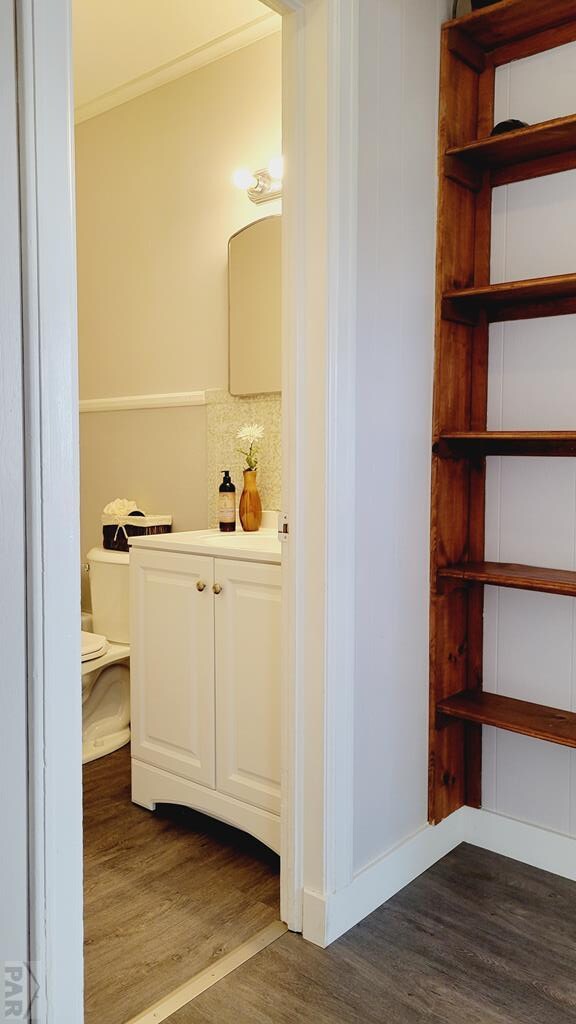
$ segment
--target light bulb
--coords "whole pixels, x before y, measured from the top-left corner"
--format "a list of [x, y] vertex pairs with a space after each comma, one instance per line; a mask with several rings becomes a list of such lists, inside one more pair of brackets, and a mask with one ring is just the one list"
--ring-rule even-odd
[[271, 159], [268, 165], [268, 171], [273, 182], [281, 181], [283, 176], [283, 156], [276, 156]]
[[236, 187], [242, 190], [246, 190], [250, 188], [254, 188], [257, 184], [257, 180], [253, 174], [248, 170], [244, 168], [239, 168], [234, 172], [232, 180]]

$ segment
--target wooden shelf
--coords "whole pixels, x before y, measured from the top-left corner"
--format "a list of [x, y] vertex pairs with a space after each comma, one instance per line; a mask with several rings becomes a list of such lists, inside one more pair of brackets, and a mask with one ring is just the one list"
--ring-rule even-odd
[[492, 456], [529, 456], [572, 457], [576, 456], [576, 432], [557, 431], [537, 432], [531, 431], [513, 432], [509, 431], [497, 432], [458, 432], [442, 434], [433, 446], [434, 453], [444, 458], [458, 458]]
[[495, 322], [570, 314], [576, 312], [576, 273], [558, 276], [503, 283], [443, 292], [442, 315], [444, 319], [472, 325], [477, 323], [484, 313], [489, 322]]
[[571, 747], [576, 747], [576, 713], [561, 710], [480, 690], [467, 690], [439, 702], [436, 707], [439, 714], [461, 720], [490, 726]]
[[471, 562], [446, 566], [439, 569], [437, 574], [439, 583], [450, 581], [459, 584], [473, 583], [554, 594], [564, 596], [576, 597], [576, 572], [572, 571], [538, 567], [513, 563], [487, 562]]
[[576, 167], [576, 114], [536, 124], [500, 135], [481, 139], [462, 146], [449, 148], [445, 156], [445, 173], [453, 179], [474, 189], [481, 188], [483, 171], [488, 170], [492, 171], [490, 183], [492, 187], [530, 178], [567, 170]]
[[555, 29], [574, 22], [574, 0], [500, 0], [499, 3], [446, 23], [444, 28], [449, 32], [455, 29], [463, 34], [485, 53], [534, 35]]

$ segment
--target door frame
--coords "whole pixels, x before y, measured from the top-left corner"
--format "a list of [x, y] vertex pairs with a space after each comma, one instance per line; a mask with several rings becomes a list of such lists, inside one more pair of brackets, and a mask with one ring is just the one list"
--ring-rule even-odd
[[[283, 508], [290, 530], [283, 561], [283, 725], [282, 916], [291, 929], [322, 945], [326, 942], [328, 896], [352, 880], [352, 834], [354, 626], [353, 609], [354, 547], [355, 352], [358, 21], [358, 0], [265, 0], [283, 16], [285, 186], [284, 191]], [[22, 299], [26, 434], [24, 445], [27, 502], [29, 795], [30, 959], [44, 965], [35, 1014], [43, 1024], [79, 1024], [83, 1019], [80, 639], [79, 635], [80, 579], [76, 296], [70, 0], [5, 0], [16, 4], [20, 141]], [[0, 750], [0, 772], [8, 771], [4, 750]]]
[[[15, 34], [16, 29], [13, 4], [3, 4], [0, 8], [0, 120], [3, 141], [0, 149], [0, 219], [2, 243], [0, 321], [0, 348], [2, 359], [0, 378], [0, 437], [3, 443], [0, 464], [0, 567], [10, 586], [0, 591], [0, 641], [3, 653], [0, 675], [0, 757], [7, 758], [0, 775], [0, 803], [8, 842], [2, 852], [0, 938], [0, 967], [11, 960], [14, 965], [13, 981], [21, 984], [25, 996], [25, 974], [15, 965], [28, 959], [28, 820], [26, 600], [25, 501], [23, 445], [24, 422], [21, 311], [19, 192]], [[0, 1018], [4, 1018], [4, 982], [10, 979], [8, 971], [0, 973]]]
[[283, 816], [281, 915], [292, 930], [302, 931], [305, 938], [324, 946], [329, 932], [328, 905], [331, 894], [353, 880], [353, 740], [355, 525], [355, 373], [356, 351], [358, 124], [358, 29], [360, 0], [263, 0], [283, 16], [283, 146], [286, 160], [283, 193], [283, 505], [291, 536], [283, 556]]

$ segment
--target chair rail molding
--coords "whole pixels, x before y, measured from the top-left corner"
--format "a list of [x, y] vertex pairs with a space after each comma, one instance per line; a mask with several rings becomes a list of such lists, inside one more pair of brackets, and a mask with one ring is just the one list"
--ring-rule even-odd
[[206, 404], [206, 391], [198, 391], [137, 395], [117, 396], [87, 399], [80, 399], [79, 408], [80, 413], [90, 413], [129, 410], [160, 409], [174, 407], [201, 406]]

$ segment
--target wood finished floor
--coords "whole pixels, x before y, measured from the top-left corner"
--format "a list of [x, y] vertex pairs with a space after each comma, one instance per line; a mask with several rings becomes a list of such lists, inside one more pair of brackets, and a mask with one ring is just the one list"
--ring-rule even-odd
[[328, 949], [322, 950], [289, 933], [168, 1019], [167, 1024], [345, 1024], [572, 1024], [576, 1021], [576, 884], [469, 846], [461, 846]]
[[133, 804], [130, 798], [130, 748], [126, 748], [84, 766], [85, 972], [86, 1024], [122, 1024], [143, 1010], [279, 917], [279, 861], [275, 854], [250, 837], [195, 812], [181, 808], [165, 806], [152, 813]]

